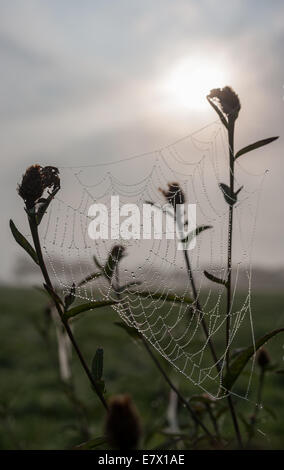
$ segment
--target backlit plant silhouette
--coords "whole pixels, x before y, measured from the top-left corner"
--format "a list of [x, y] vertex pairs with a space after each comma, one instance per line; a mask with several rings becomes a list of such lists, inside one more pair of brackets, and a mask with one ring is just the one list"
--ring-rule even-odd
[[[215, 400], [209, 395], [204, 394], [189, 398], [185, 397], [173, 382], [145, 337], [134, 328], [135, 324], [130, 307], [123, 301], [123, 291], [131, 287], [131, 283], [121, 285], [119, 275], [119, 265], [126, 253], [124, 247], [118, 244], [113, 246], [104, 265], [94, 257], [94, 272], [80, 281], [77, 285], [73, 284], [68, 294], [61, 298], [52, 283], [42, 252], [39, 229], [42, 220], [54, 198], [60, 189], [60, 177], [57, 167], [34, 165], [27, 169], [18, 188], [18, 193], [25, 203], [25, 208], [33, 243], [33, 247], [10, 220], [10, 227], [15, 240], [28, 254], [38, 266], [44, 279], [44, 287], [57, 312], [60, 321], [73, 346], [88, 380], [107, 413], [105, 428], [108, 445], [121, 449], [137, 448], [141, 439], [140, 418], [129, 396], [115, 397], [108, 403], [103, 375], [103, 350], [98, 347], [90, 368], [70, 327], [70, 320], [83, 312], [107, 306], [113, 306], [120, 309], [129, 320], [129, 324], [118, 322], [119, 326], [143, 345], [165, 381], [189, 414], [191, 419], [184, 434], [175, 437], [184, 447], [196, 448], [201, 438], [206, 437], [208, 447], [225, 448], [231, 440], [223, 435], [220, 423], [220, 400]], [[220, 358], [213, 340], [210, 335], [197, 289], [190, 258], [187, 248], [189, 241], [212, 227], [208, 225], [201, 226], [181, 240], [184, 245], [184, 259], [191, 288], [194, 312], [198, 316], [217, 371], [221, 376], [220, 394], [226, 398], [238, 447], [243, 448], [246, 444], [244, 435], [241, 430], [235, 402], [232, 397], [232, 388], [251, 357], [272, 337], [284, 330], [283, 328], [270, 332], [236, 354], [231, 356], [231, 329], [230, 320], [232, 312], [232, 250], [234, 226], [233, 222], [235, 205], [242, 187], [235, 189], [235, 161], [243, 155], [274, 141], [277, 137], [264, 139], [247, 146], [235, 153], [234, 148], [235, 126], [241, 107], [239, 97], [229, 86], [219, 89], [213, 89], [206, 98], [218, 115], [227, 132], [228, 144], [228, 183], [219, 184], [228, 210], [227, 263], [225, 277], [221, 279], [206, 270], [203, 274], [212, 282], [219, 284], [226, 290], [226, 328], [224, 340], [225, 354]], [[76, 303], [76, 289], [95, 281], [103, 275], [114, 295], [114, 300], [99, 299], [94, 302]], [[173, 216], [180, 229], [185, 229], [186, 220], [182, 228], [176, 206], [185, 202], [185, 196], [178, 182], [168, 184], [168, 189], [161, 189], [162, 194], [173, 209]], [[262, 348], [258, 354], [260, 374], [258, 394], [258, 404], [262, 397], [264, 377], [269, 368], [270, 358]], [[250, 444], [254, 434], [259, 408], [256, 407], [250, 420], [247, 444]], [[168, 295], [166, 301], [176, 301], [177, 297]], [[92, 448], [92, 444], [84, 444], [79, 448]], [[143, 296], [143, 290], [132, 294]], [[100, 445], [106, 443], [102, 438]]]

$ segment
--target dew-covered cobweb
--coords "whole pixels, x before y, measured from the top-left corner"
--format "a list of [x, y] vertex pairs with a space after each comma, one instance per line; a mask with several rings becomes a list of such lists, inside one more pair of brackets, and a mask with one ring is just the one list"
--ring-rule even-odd
[[[116, 244], [124, 245], [127, 254], [119, 263], [115, 281], [126, 288], [120, 292], [120, 303], [111, 306], [124, 323], [137, 329], [168, 362], [196, 386], [217, 398], [221, 398], [220, 389], [226, 351], [225, 334], [225, 306], [226, 291], [223, 286], [209, 281], [204, 275], [204, 269], [223, 280], [226, 276], [227, 256], [228, 206], [218, 185], [229, 181], [228, 154], [225, 130], [219, 122], [214, 122], [165, 146], [146, 153], [125, 157], [118, 154], [112, 161], [103, 161], [94, 148], [94, 158], [92, 164], [60, 168], [61, 186], [40, 227], [44, 254], [55, 285], [65, 294], [69, 292], [74, 282], [77, 286], [75, 294], [81, 302], [118, 299], [112, 283], [102, 275], [78, 287], [80, 281], [98, 271], [93, 256], [102, 265], [106, 264], [111, 248]], [[199, 234], [196, 240], [196, 246], [188, 252], [197, 289], [197, 298], [190, 305], [184, 300], [192, 297], [192, 285], [187, 272], [183, 250], [177, 250], [177, 240], [161, 239], [122, 239], [92, 240], [88, 234], [88, 227], [92, 219], [88, 214], [90, 206], [95, 203], [104, 203], [110, 213], [111, 196], [119, 196], [120, 205], [133, 203], [141, 209], [146, 200], [163, 205], [165, 201], [159, 188], [166, 189], [169, 182], [179, 182], [188, 203], [196, 204], [197, 225], [209, 225], [213, 227]], [[252, 251], [255, 235], [258, 206], [264, 175], [248, 173], [243, 167], [241, 162], [236, 161], [236, 176], [235, 187], [244, 186], [238, 197], [234, 212], [232, 309], [231, 313], [230, 346], [232, 353], [246, 344], [254, 344], [253, 318], [251, 309]], [[215, 362], [212, 358], [202, 326], [202, 318], [206, 321], [210, 338], [215, 344], [221, 369], [217, 371]], [[252, 358], [241, 389], [233, 390], [237, 395], [248, 398], [254, 363]]]

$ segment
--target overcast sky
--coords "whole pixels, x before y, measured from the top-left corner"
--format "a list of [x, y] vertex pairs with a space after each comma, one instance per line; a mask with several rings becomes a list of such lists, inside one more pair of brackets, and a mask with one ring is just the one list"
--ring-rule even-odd
[[[238, 92], [242, 105], [237, 131], [237, 146], [272, 135], [281, 135], [279, 141], [264, 149], [246, 156], [241, 163], [250, 171], [261, 172], [269, 168], [261, 201], [261, 211], [254, 262], [259, 265], [277, 267], [284, 265], [283, 234], [284, 226], [282, 209], [284, 166], [284, 141], [282, 137], [284, 110], [284, 69], [283, 56], [284, 34], [284, 1], [244, 0], [155, 0], [79, 1], [71, 0], [0, 0], [0, 45], [1, 67], [0, 90], [0, 138], [2, 166], [1, 197], [2, 217], [1, 244], [3, 253], [1, 257], [1, 282], [9, 277], [19, 250], [11, 239], [8, 228], [8, 219], [12, 216], [19, 226], [23, 223], [22, 204], [15, 191], [16, 185], [25, 169], [30, 163], [55, 164], [59, 166], [87, 164], [147, 151], [176, 139], [217, 118], [210, 106], [196, 104], [203, 76], [224, 79], [225, 83], [211, 83], [210, 88], [220, 87], [229, 84]], [[194, 69], [192, 74], [182, 67], [185, 63]], [[181, 78], [184, 69], [189, 79]], [[184, 89], [184, 104], [180, 96]], [[184, 87], [188, 81], [188, 92]]]

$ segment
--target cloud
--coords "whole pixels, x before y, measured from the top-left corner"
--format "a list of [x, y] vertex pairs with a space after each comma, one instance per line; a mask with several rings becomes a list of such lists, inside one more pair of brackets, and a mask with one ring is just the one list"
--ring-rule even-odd
[[[4, 215], [20, 209], [14, 189], [16, 181], [26, 165], [39, 160], [63, 165], [77, 160], [88, 163], [90, 159], [107, 158], [142, 152], [163, 144], [216, 118], [211, 109], [202, 113], [173, 109], [165, 103], [157, 90], [159, 81], [181, 58], [193, 55], [222, 59], [230, 71], [232, 83], [240, 95], [243, 106], [238, 126], [238, 145], [246, 144], [249, 140], [281, 132], [283, 125], [283, 98], [284, 69], [282, 59], [283, 29], [283, 2], [276, 0], [272, 5], [265, 1], [217, 1], [157, 0], [108, 2], [88, 0], [80, 3], [74, 0], [25, 0], [2, 0], [0, 7], [0, 46], [1, 68], [0, 97], [1, 154], [6, 161], [2, 169], [3, 184], [2, 188], [9, 197], [5, 197]], [[266, 165], [271, 166], [273, 178], [269, 180], [264, 205], [266, 211], [275, 203], [275, 191], [283, 190], [279, 175], [284, 168], [279, 156], [283, 151], [283, 145], [281, 141], [276, 146], [260, 154], [258, 160], [250, 158], [244, 164], [250, 171], [256, 163], [263, 169]], [[277, 208], [269, 214], [271, 224], [281, 230], [283, 225]], [[260, 262], [268, 263], [270, 258], [277, 262], [276, 247], [270, 254], [258, 252]], [[272, 231], [268, 236], [271, 244], [278, 247], [277, 234]], [[8, 249], [5, 264], [11, 255]]]

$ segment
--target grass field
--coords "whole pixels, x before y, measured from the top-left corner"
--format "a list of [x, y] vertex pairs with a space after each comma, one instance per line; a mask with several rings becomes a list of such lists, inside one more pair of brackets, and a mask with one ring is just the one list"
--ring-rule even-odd
[[[51, 341], [46, 341], [41, 331], [45, 329], [44, 311], [46, 297], [34, 289], [17, 289], [2, 286], [0, 300], [1, 330], [0, 365], [0, 420], [1, 426], [0, 449], [62, 449], [71, 448], [85, 439], [84, 420], [82, 416], [86, 413], [90, 435], [94, 437], [103, 435], [103, 422], [104, 412], [86, 379], [75, 356], [73, 358], [74, 387], [80, 402], [74, 406], [60, 383], [58, 374], [55, 335], [51, 332]], [[85, 355], [90, 363], [98, 345], [104, 348], [104, 375], [108, 395], [127, 392], [131, 394], [142, 416], [144, 432], [144, 448], [162, 445], [166, 438], [158, 431], [166, 425], [166, 411], [168, 400], [168, 388], [150, 360], [144, 349], [135, 343], [122, 329], [113, 324], [118, 320], [116, 313], [107, 308], [83, 314], [80, 320], [76, 322], [75, 334]], [[261, 411], [258, 436], [258, 446], [265, 448], [284, 448], [284, 375], [271, 372], [266, 378], [263, 402], [266, 408]], [[275, 294], [259, 293], [252, 297], [253, 312], [256, 336], [260, 336], [267, 331], [284, 326], [284, 294]], [[283, 369], [284, 335], [279, 335], [267, 345], [273, 362], [278, 362], [278, 369]], [[164, 362], [173, 379], [187, 397], [200, 392]], [[252, 413], [257, 375], [256, 371], [251, 390], [250, 401], [242, 400], [238, 407], [245, 415]], [[224, 414], [224, 427], [228, 426], [228, 417]], [[181, 423], [189, 418], [184, 411]], [[246, 332], [244, 331], [244, 342], [241, 346], [247, 344]]]

